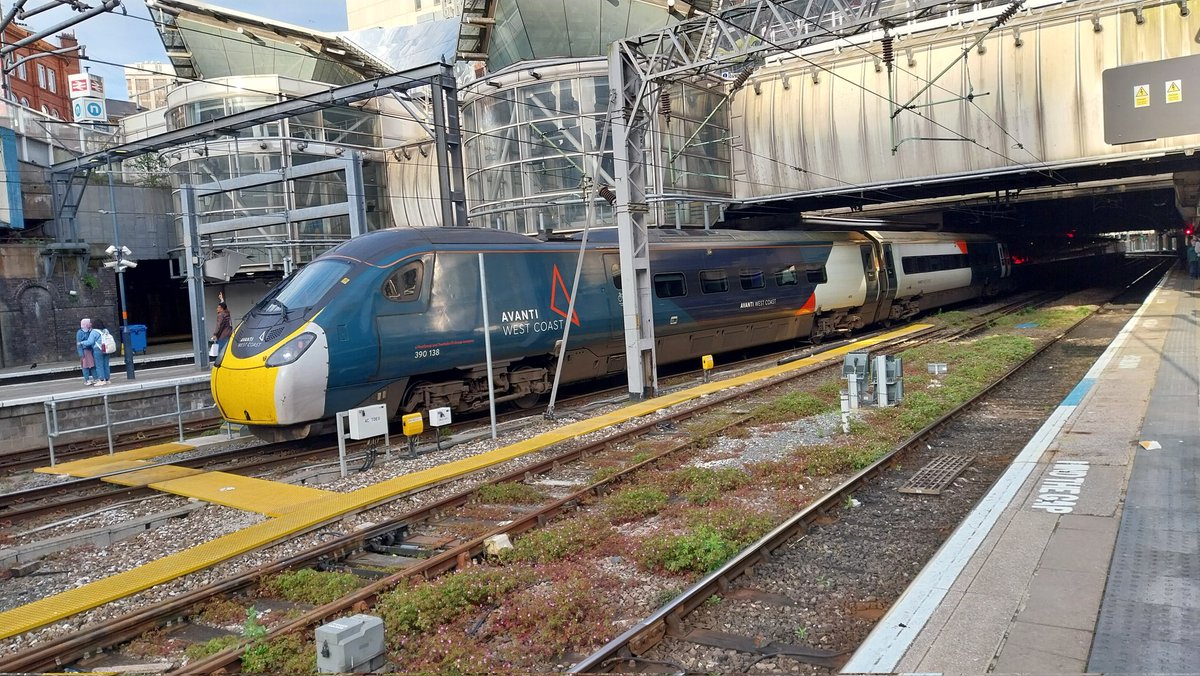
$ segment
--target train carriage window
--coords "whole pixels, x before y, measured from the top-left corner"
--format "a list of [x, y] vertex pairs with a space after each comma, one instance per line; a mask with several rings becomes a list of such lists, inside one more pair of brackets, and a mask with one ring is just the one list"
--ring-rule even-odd
[[807, 282], [814, 284], [819, 284], [826, 283], [828, 280], [825, 266], [821, 266], [820, 268], [808, 269], [806, 272]]
[[740, 272], [741, 289], [745, 290], [758, 289], [765, 287], [765, 276], [761, 270], [744, 270]]
[[394, 272], [385, 282], [382, 290], [385, 297], [389, 300], [399, 302], [405, 302], [415, 300], [419, 297], [423, 275], [423, 262], [418, 260], [410, 262]]
[[775, 282], [777, 286], [789, 286], [798, 284], [798, 277], [795, 266], [789, 266], [774, 273]]
[[685, 296], [687, 292], [685, 279], [683, 273], [661, 273], [654, 275], [654, 284], [656, 296], [660, 298], [667, 298]]
[[727, 292], [729, 288], [725, 270], [702, 270], [700, 273], [701, 291], [706, 294]]

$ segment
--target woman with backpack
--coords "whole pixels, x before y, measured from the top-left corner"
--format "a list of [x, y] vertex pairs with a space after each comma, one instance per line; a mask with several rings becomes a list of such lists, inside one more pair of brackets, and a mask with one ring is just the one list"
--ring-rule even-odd
[[83, 318], [80, 322], [80, 327], [77, 332], [77, 352], [80, 357], [85, 386], [92, 386], [96, 381], [96, 362], [92, 346], [95, 342], [92, 338], [92, 334], [99, 332], [94, 332], [90, 318]]
[[110, 355], [105, 349], [105, 343], [109, 334], [105, 324], [102, 320], [96, 320], [93, 325], [95, 331], [99, 333], [99, 338], [95, 343], [93, 347], [95, 355], [97, 378], [96, 386], [103, 386], [109, 384], [111, 371], [110, 364]]

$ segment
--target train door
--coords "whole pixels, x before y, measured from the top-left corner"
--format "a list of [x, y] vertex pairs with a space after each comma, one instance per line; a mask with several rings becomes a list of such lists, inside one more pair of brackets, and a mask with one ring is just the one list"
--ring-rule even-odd
[[610, 342], [604, 351], [608, 361], [608, 373], [619, 373], [625, 369], [623, 298], [622, 280], [619, 255], [605, 253], [602, 258], [604, 267], [607, 273], [605, 297], [608, 309]]
[[863, 323], [869, 324], [879, 320], [878, 306], [884, 291], [877, 259], [873, 252], [872, 246], [864, 244], [859, 246], [864, 273], [866, 288], [863, 304]]

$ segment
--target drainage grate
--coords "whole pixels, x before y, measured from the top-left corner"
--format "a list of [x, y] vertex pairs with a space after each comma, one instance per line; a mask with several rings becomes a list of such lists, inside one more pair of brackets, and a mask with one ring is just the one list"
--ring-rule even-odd
[[930, 495], [940, 495], [943, 489], [951, 483], [972, 461], [974, 457], [961, 455], [943, 455], [933, 460], [913, 475], [907, 483], [897, 490], [902, 493]]

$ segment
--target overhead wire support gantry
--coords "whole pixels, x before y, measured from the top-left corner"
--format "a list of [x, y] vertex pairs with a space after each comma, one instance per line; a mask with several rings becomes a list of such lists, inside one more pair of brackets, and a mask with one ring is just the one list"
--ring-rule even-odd
[[658, 31], [617, 41], [609, 51], [610, 114], [616, 183], [614, 210], [619, 239], [623, 292], [626, 357], [630, 399], [638, 400], [657, 391], [657, 378], [647, 215], [651, 196], [647, 194], [646, 153], [656, 110], [669, 116], [671, 106], [662, 107], [666, 85], [683, 78], [714, 77], [725, 79], [720, 70], [734, 64], [739, 67], [730, 75], [738, 86], [728, 86], [727, 92], [743, 86], [757, 64], [770, 55], [785, 53], [820, 43], [846, 39], [877, 28], [882, 20], [893, 26], [919, 21], [958, 5], [941, 0], [878, 0], [851, 7], [839, 0], [812, 0], [798, 1], [750, 0], [729, 9], [709, 13], [700, 6], [712, 3], [678, 3], [689, 12], [680, 22]]

